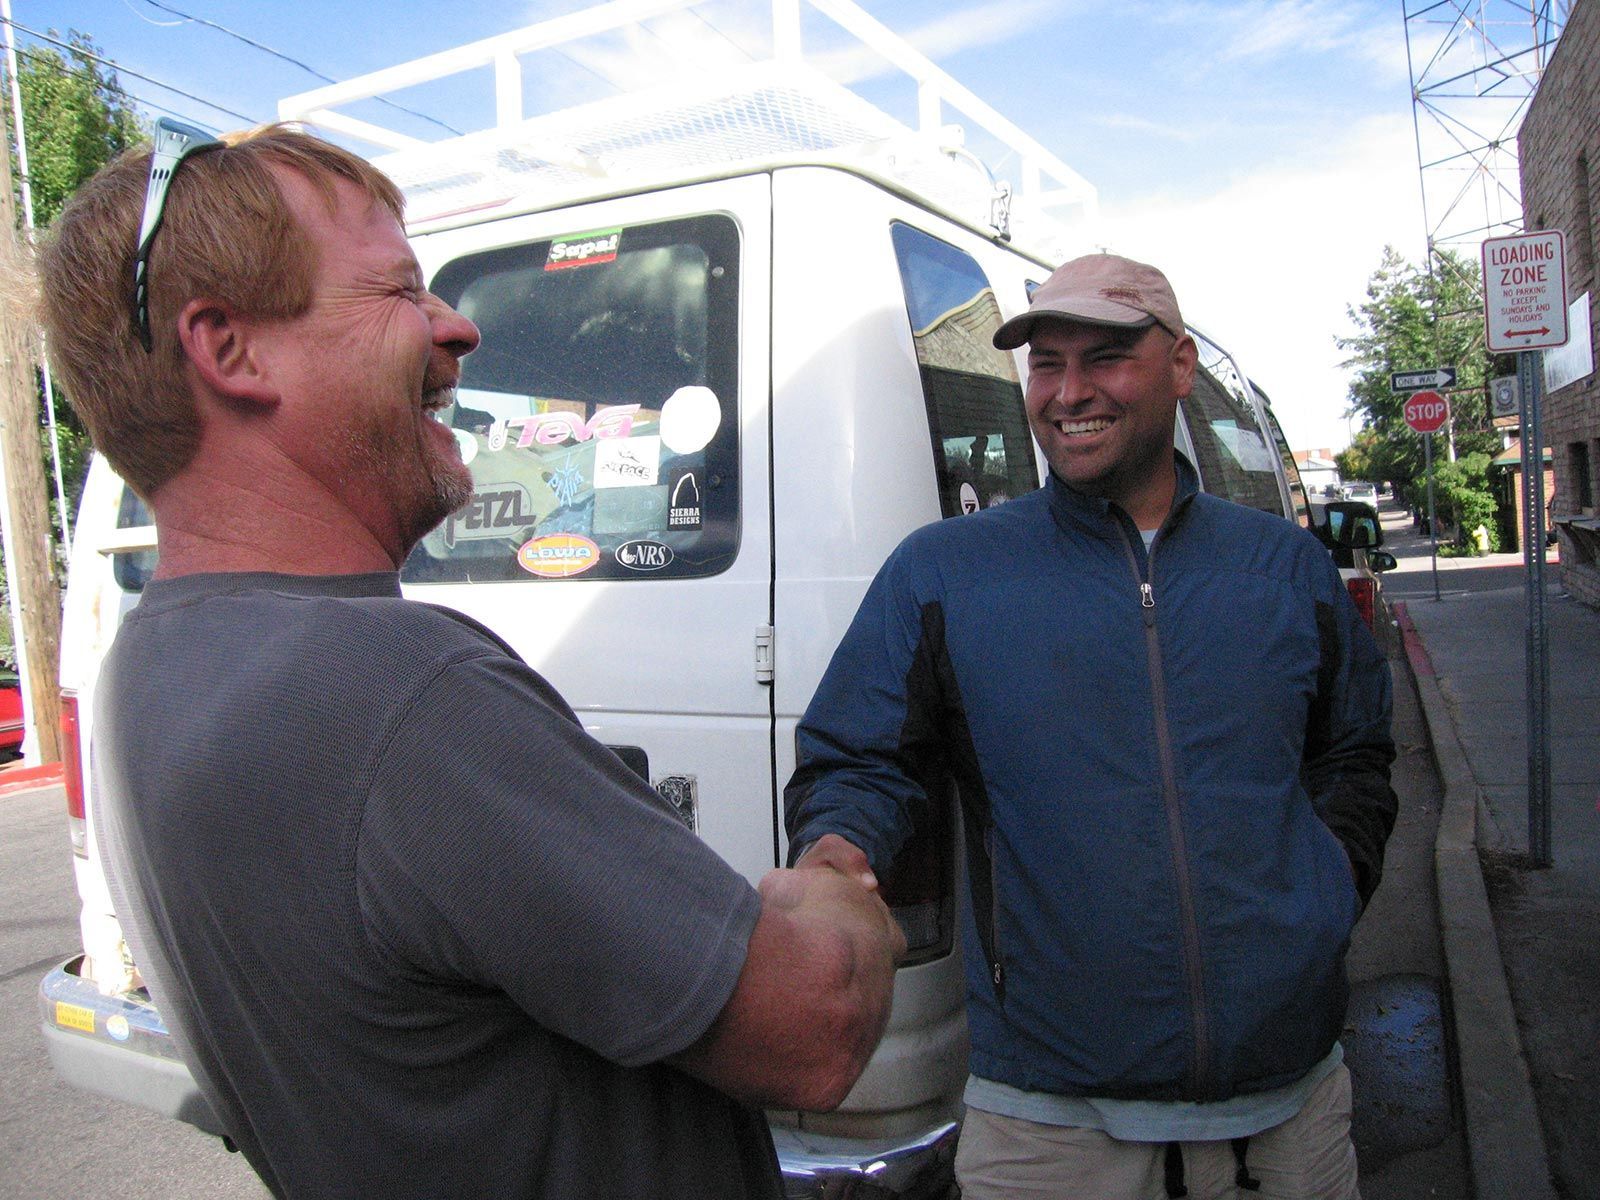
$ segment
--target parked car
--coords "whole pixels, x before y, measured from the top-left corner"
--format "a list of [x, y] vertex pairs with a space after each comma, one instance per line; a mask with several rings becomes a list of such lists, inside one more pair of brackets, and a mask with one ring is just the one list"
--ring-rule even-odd
[[24, 714], [19, 677], [13, 670], [0, 668], [0, 762], [8, 761], [20, 755], [24, 734]]
[[[667, 139], [701, 127], [653, 99], [633, 132], [585, 174], [541, 157], [582, 127], [570, 118], [542, 142], [537, 121], [402, 151], [378, 162], [409, 192], [412, 242], [430, 289], [479, 324], [484, 346], [465, 361], [451, 423], [476, 482], [473, 501], [422, 540], [400, 574], [406, 594], [464, 611], [502, 636], [567, 697], [587, 728], [665, 796], [708, 844], [753, 881], [785, 858], [778, 789], [794, 770], [795, 727], [872, 576], [906, 533], [1037, 489], [1043, 476], [1022, 403], [1022, 354], [995, 350], [990, 337], [1048, 275], [1057, 256], [1010, 239], [984, 177], [977, 216], [951, 197], [971, 196], [971, 171], [914, 139], [891, 155], [880, 142], [802, 151], [791, 133], [727, 163], [682, 157]], [[790, 1197], [946, 1195], [967, 1067], [963, 977], [959, 960], [959, 823], [953, 803], [908, 845], [882, 880], [882, 893], [908, 936], [888, 1031], [866, 1072], [837, 1112], [770, 1114]], [[41, 984], [42, 1027], [56, 1071], [70, 1081], [220, 1132], [140, 983], [111, 907], [80, 778], [67, 787], [85, 945]], [[84, 726], [66, 753], [87, 751], [99, 659], [155, 566], [155, 532], [141, 502], [97, 457], [80, 505], [64, 622], [61, 677], [66, 711]], [[1309, 518], [1292, 458], [1265, 401], [1230, 354], [1198, 333], [1201, 367], [1175, 433], [1208, 492], [1303, 523]], [[735, 94], [728, 119], [766, 110]], [[958, 167], [962, 191], [939, 190]], [[627, 146], [651, 151], [631, 169]]]
[[1324, 508], [1324, 521], [1314, 529], [1320, 539], [1328, 545], [1353, 601], [1371, 630], [1382, 639], [1389, 627], [1382, 598], [1380, 573], [1395, 569], [1397, 562], [1393, 555], [1380, 549], [1384, 537], [1377, 509], [1370, 503], [1354, 500], [1329, 502]]
[[1341, 490], [1343, 499], [1365, 503], [1376, 509], [1378, 502], [1378, 491], [1376, 485], [1370, 482], [1355, 480], [1345, 482]]

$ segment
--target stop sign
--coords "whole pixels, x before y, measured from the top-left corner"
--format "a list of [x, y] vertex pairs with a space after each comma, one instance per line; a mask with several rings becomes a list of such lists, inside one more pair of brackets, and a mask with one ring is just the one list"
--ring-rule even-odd
[[1430, 390], [1415, 392], [1405, 402], [1403, 412], [1407, 425], [1419, 433], [1430, 434], [1439, 430], [1449, 418], [1449, 405], [1447, 399], [1438, 392]]

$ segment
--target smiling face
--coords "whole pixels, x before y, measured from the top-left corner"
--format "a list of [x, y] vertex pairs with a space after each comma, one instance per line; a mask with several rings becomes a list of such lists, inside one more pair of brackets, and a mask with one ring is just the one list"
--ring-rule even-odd
[[1032, 431], [1053, 471], [1076, 490], [1116, 502], [1144, 529], [1155, 529], [1171, 506], [1175, 485], [1173, 457], [1176, 405], [1192, 388], [1198, 350], [1190, 337], [1176, 338], [1157, 325], [1138, 328], [1087, 324], [1052, 319], [1037, 321], [1030, 331], [1026, 407]]
[[473, 483], [451, 430], [435, 417], [454, 400], [461, 358], [479, 344], [477, 327], [424, 288], [420, 268], [395, 216], [348, 184], [336, 182], [337, 209], [330, 213], [321, 195], [301, 177], [284, 171], [279, 178], [319, 256], [311, 307], [282, 330], [289, 394], [301, 398], [303, 411], [298, 459], [388, 547], [397, 564], [423, 534], [472, 497]]

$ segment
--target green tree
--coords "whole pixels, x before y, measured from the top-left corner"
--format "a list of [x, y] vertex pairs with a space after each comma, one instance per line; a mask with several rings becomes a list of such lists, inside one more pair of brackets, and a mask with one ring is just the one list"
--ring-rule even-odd
[[1482, 456], [1483, 471], [1458, 471], [1459, 481], [1439, 510], [1465, 536], [1479, 520], [1467, 516], [1493, 504], [1486, 475], [1488, 459], [1500, 448], [1488, 404], [1487, 385], [1497, 366], [1483, 344], [1478, 264], [1452, 251], [1440, 251], [1433, 273], [1409, 263], [1392, 247], [1385, 247], [1380, 265], [1370, 278], [1364, 301], [1347, 309], [1356, 333], [1337, 342], [1350, 356], [1344, 364], [1354, 369], [1349, 395], [1350, 406], [1364, 416], [1365, 428], [1340, 463], [1358, 468], [1360, 478], [1390, 479], [1411, 503], [1421, 504], [1426, 486], [1422, 437], [1407, 427], [1403, 415], [1404, 395], [1391, 391], [1391, 372], [1455, 366], [1458, 380], [1450, 392], [1451, 428], [1435, 435], [1436, 503], [1439, 497], [1437, 468], [1449, 461], [1452, 440], [1457, 462]]
[[[74, 30], [66, 39], [72, 47], [64, 53], [53, 48], [29, 48], [19, 51], [18, 85], [21, 92], [35, 224], [42, 228], [50, 224], [74, 190], [113, 156], [147, 138], [142, 122], [125, 97], [114, 74], [101, 67], [99, 50], [89, 38]], [[6, 106], [8, 144], [13, 155], [14, 178], [20, 180], [15, 154], [8, 88]]]

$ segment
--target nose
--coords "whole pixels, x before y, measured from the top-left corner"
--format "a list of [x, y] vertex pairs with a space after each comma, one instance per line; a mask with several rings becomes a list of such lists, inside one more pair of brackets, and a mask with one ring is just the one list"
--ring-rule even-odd
[[429, 293], [434, 344], [444, 349], [457, 359], [462, 358], [477, 348], [481, 340], [479, 331], [475, 324], [441, 299]]
[[1069, 360], [1062, 364], [1058, 374], [1058, 385], [1053, 399], [1064, 405], [1073, 405], [1085, 402], [1093, 398], [1094, 390], [1087, 371], [1082, 368], [1082, 364]]

